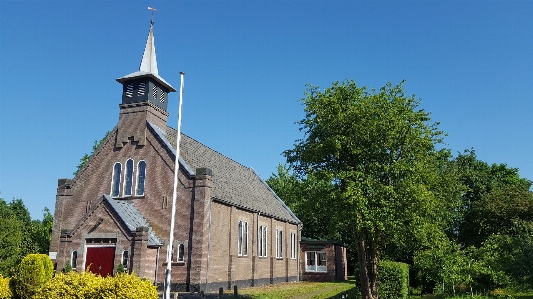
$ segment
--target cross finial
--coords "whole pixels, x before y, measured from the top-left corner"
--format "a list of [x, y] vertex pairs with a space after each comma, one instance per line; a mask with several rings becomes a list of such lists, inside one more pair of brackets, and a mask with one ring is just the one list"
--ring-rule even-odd
[[149, 8], [147, 9], [152, 11], [152, 17], [150, 21], [151, 26], [153, 26], [154, 22], [154, 12], [158, 10], [157, 9], [152, 7], [147, 7]]

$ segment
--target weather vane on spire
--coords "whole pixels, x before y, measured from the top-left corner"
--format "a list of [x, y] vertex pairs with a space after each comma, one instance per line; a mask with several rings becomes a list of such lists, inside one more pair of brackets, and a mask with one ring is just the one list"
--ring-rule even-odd
[[147, 7], [149, 8], [147, 9], [152, 11], [152, 17], [150, 23], [152, 26], [154, 23], [153, 18], [154, 20], [154, 12], [159, 10], [156, 10], [158, 9], [151, 7]]

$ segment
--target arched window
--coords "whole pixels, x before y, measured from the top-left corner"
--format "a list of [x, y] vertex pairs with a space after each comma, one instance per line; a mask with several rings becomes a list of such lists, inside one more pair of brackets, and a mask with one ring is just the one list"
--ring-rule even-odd
[[132, 195], [133, 177], [133, 161], [134, 160], [130, 159], [126, 162], [125, 176], [124, 189], [124, 196], [130, 196]]
[[137, 182], [136, 195], [144, 195], [145, 180], [146, 170], [146, 163], [144, 160], [140, 160], [138, 164], [137, 177]]
[[123, 250], [122, 259], [122, 263], [124, 267], [124, 269], [128, 269], [129, 252], [130, 251], [126, 250], [124, 252]]
[[184, 244], [179, 244], [178, 249], [178, 260], [176, 261], [180, 262], [183, 262], [184, 260]]
[[113, 177], [111, 195], [114, 197], [118, 197], [120, 192], [120, 188], [121, 168], [121, 164], [117, 162], [118, 163], [115, 163], [113, 170]]
[[77, 265], [77, 251], [73, 251], [71, 255], [71, 267], [72, 269], [76, 269]]

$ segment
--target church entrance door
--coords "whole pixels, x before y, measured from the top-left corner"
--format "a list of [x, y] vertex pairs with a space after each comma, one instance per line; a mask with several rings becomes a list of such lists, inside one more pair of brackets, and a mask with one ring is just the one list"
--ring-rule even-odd
[[85, 267], [86, 271], [88, 266], [89, 267], [88, 271], [101, 276], [105, 277], [113, 274], [114, 263], [115, 251], [115, 246], [111, 247], [87, 247], [86, 260]]

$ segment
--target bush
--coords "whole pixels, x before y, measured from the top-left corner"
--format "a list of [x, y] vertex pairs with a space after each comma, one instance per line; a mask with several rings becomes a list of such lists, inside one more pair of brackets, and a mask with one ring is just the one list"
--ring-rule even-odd
[[9, 285], [10, 281], [10, 278], [4, 277], [0, 274], [0, 299], [11, 299], [13, 295]]
[[46, 283], [32, 299], [76, 299], [80, 298], [89, 299], [112, 298], [117, 299], [145, 299], [158, 299], [158, 294], [156, 288], [150, 281], [138, 277], [133, 274], [118, 274], [114, 277], [109, 276], [105, 278], [86, 272], [79, 273], [73, 271], [66, 273], [60, 273]]
[[385, 261], [381, 261], [379, 265], [379, 274], [378, 278], [379, 282], [379, 297], [383, 299], [408, 299], [409, 277], [409, 270], [408, 265], [404, 263]]
[[152, 284], [152, 282], [144, 278], [140, 278], [132, 274], [121, 273], [123, 274], [118, 274], [114, 277], [106, 277], [101, 293], [103, 298], [128, 299], [157, 299], [158, 297], [157, 287]]
[[104, 280], [101, 276], [97, 276], [90, 272], [85, 272], [79, 273], [73, 271], [66, 273], [60, 273], [46, 283], [32, 299], [73, 299], [82, 298], [91, 299], [102, 298], [99, 294], [102, 288]]
[[30, 298], [48, 281], [52, 278], [54, 271], [53, 264], [50, 258], [44, 254], [30, 254], [23, 258], [20, 264], [16, 268], [11, 282], [13, 291], [18, 297], [23, 299]]
[[64, 273], [68, 273], [72, 271], [72, 267], [69, 261], [68, 260], [65, 266], [62, 270], [61, 272]]

